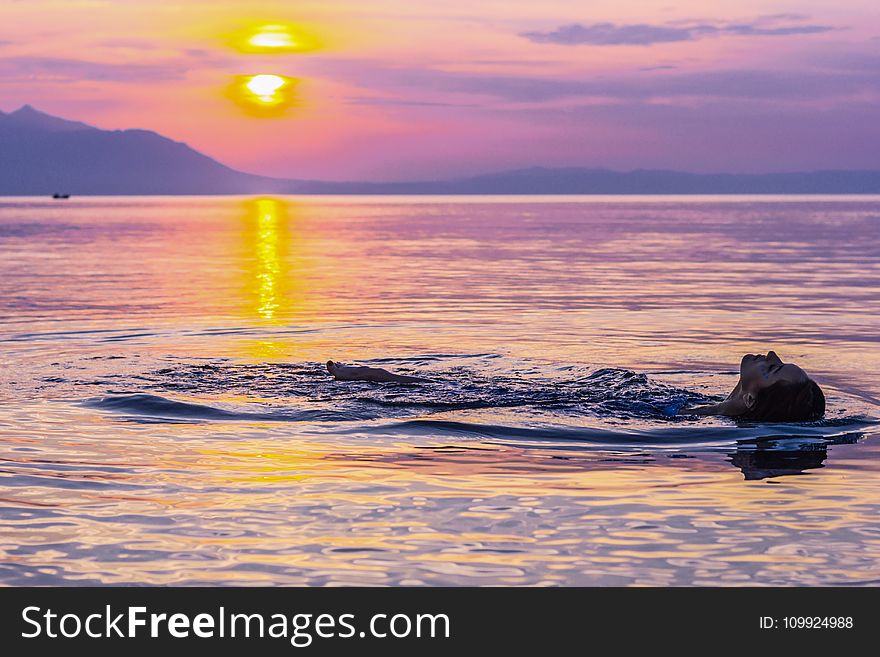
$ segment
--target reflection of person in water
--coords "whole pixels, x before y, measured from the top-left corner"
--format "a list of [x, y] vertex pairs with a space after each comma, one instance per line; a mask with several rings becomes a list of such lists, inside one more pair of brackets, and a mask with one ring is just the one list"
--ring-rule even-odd
[[[743, 357], [740, 366], [740, 379], [730, 394], [720, 403], [687, 409], [681, 412], [699, 415], [719, 415], [754, 421], [798, 422], [819, 419], [825, 412], [825, 397], [818, 385], [797, 365], [783, 362], [772, 350], [766, 356], [749, 354]], [[381, 368], [346, 366], [331, 360], [327, 364], [327, 369], [337, 380], [406, 383], [428, 382], [424, 378], [395, 374]]]
[[785, 435], [746, 440], [738, 443], [736, 451], [728, 455], [731, 463], [740, 468], [746, 480], [758, 480], [768, 478], [804, 474], [806, 470], [824, 467], [824, 463], [828, 455], [828, 445], [838, 445], [855, 444], [865, 435], [860, 432], [851, 432], [844, 434], [818, 440], [814, 438], [806, 439]]
[[768, 478], [803, 474], [805, 470], [823, 467], [824, 462], [827, 456], [827, 448], [825, 444], [816, 444], [794, 449], [765, 449], [759, 445], [757, 449], [739, 449], [730, 455], [730, 462], [741, 469], [745, 480], [759, 480]]

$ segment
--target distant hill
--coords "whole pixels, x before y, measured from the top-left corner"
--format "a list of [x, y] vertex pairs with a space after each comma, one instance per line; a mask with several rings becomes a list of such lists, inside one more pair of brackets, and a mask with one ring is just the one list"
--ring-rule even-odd
[[761, 194], [791, 193], [806, 194], [880, 194], [880, 171], [825, 171], [761, 174], [698, 174], [659, 170], [612, 171], [606, 169], [537, 167], [450, 180], [378, 183], [358, 182], [330, 182], [279, 179], [238, 172], [187, 146], [147, 130], [107, 130], [49, 115], [26, 105], [13, 113], [0, 113], [0, 195], [49, 195], [56, 192], [83, 195], [313, 193], [336, 194]]
[[456, 193], [486, 193], [507, 194], [785, 194], [855, 194], [880, 193], [880, 171], [827, 170], [823, 171], [764, 174], [700, 174], [663, 170], [639, 170], [620, 172], [604, 169], [535, 167], [511, 171], [484, 175], [441, 184], [446, 185]]
[[0, 195], [44, 195], [59, 192], [78, 195], [101, 194], [193, 194], [248, 193], [264, 191], [276, 185], [292, 191], [297, 187], [293, 181], [278, 181], [235, 171], [181, 143], [147, 130], [106, 130], [48, 115], [27, 105], [9, 114], [0, 113]]

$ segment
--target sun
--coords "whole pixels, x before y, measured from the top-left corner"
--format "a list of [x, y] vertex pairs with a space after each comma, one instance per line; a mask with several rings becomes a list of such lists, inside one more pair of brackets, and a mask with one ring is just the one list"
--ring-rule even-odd
[[249, 38], [246, 40], [250, 45], [257, 48], [278, 49], [293, 49], [297, 47], [297, 42], [289, 32], [283, 26], [275, 25], [268, 25], [263, 27]]
[[266, 104], [274, 104], [279, 102], [281, 96], [280, 92], [287, 83], [286, 79], [281, 76], [272, 74], [259, 74], [250, 77], [244, 86], [250, 91], [258, 102]]
[[271, 118], [283, 115], [291, 105], [295, 104], [296, 97], [294, 91], [300, 80], [282, 75], [271, 73], [259, 73], [257, 74], [235, 76], [227, 89], [226, 95], [247, 113], [253, 116]]
[[256, 54], [278, 54], [313, 51], [321, 47], [317, 38], [303, 30], [289, 25], [279, 24], [264, 24], [245, 29], [232, 36], [231, 44], [238, 52]]

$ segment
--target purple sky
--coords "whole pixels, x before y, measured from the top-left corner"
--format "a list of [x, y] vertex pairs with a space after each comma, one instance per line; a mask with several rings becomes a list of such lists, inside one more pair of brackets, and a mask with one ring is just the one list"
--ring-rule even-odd
[[[757, 172], [827, 168], [880, 168], [880, 15], [875, 0], [842, 0], [838, 3], [772, 0], [710, 3], [636, 0], [590, 3], [575, 0], [414, 2], [405, 0], [272, 2], [231, 0], [164, 2], [140, 0], [32, 0], [6, 3], [0, 30], [0, 110], [9, 111], [26, 102], [55, 114], [109, 128], [145, 127], [182, 141], [237, 168], [261, 174], [305, 178], [378, 180], [447, 177], [533, 165], [665, 168], [705, 172]], [[229, 91], [253, 74], [276, 74], [288, 80], [284, 102], [268, 112], [242, 101]], [[310, 47], [261, 48], [245, 47], [266, 29]]]

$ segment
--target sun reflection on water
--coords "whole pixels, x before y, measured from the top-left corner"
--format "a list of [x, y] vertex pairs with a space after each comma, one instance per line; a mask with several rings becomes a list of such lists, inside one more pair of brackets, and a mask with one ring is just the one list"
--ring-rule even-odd
[[255, 251], [257, 271], [256, 275], [257, 289], [257, 314], [264, 319], [271, 320], [275, 317], [280, 305], [279, 290], [282, 264], [279, 255], [279, 225], [283, 207], [278, 200], [265, 198], [254, 201], [256, 214]]
[[[340, 231], [329, 232], [314, 216], [312, 205], [287, 197], [254, 197], [243, 201], [240, 218], [241, 230], [231, 248], [236, 255], [242, 277], [237, 297], [240, 317], [257, 330], [258, 339], [245, 341], [239, 354], [260, 361], [313, 359], [318, 352], [323, 355], [336, 339], [314, 330], [328, 320], [339, 297], [337, 290], [353, 288], [355, 277], [362, 274], [362, 268], [346, 266], [350, 259], [337, 257], [330, 245], [340, 248]], [[362, 258], [353, 258], [358, 264]]]
[[[296, 293], [291, 289], [296, 280], [289, 270], [288, 257], [291, 243], [289, 205], [283, 200], [272, 198], [256, 198], [245, 201], [244, 228], [242, 239], [245, 268], [246, 307], [245, 314], [265, 325], [282, 325], [291, 308], [292, 295]], [[270, 357], [287, 351], [287, 345], [280, 341], [263, 339], [253, 344], [249, 350], [254, 357]]]

